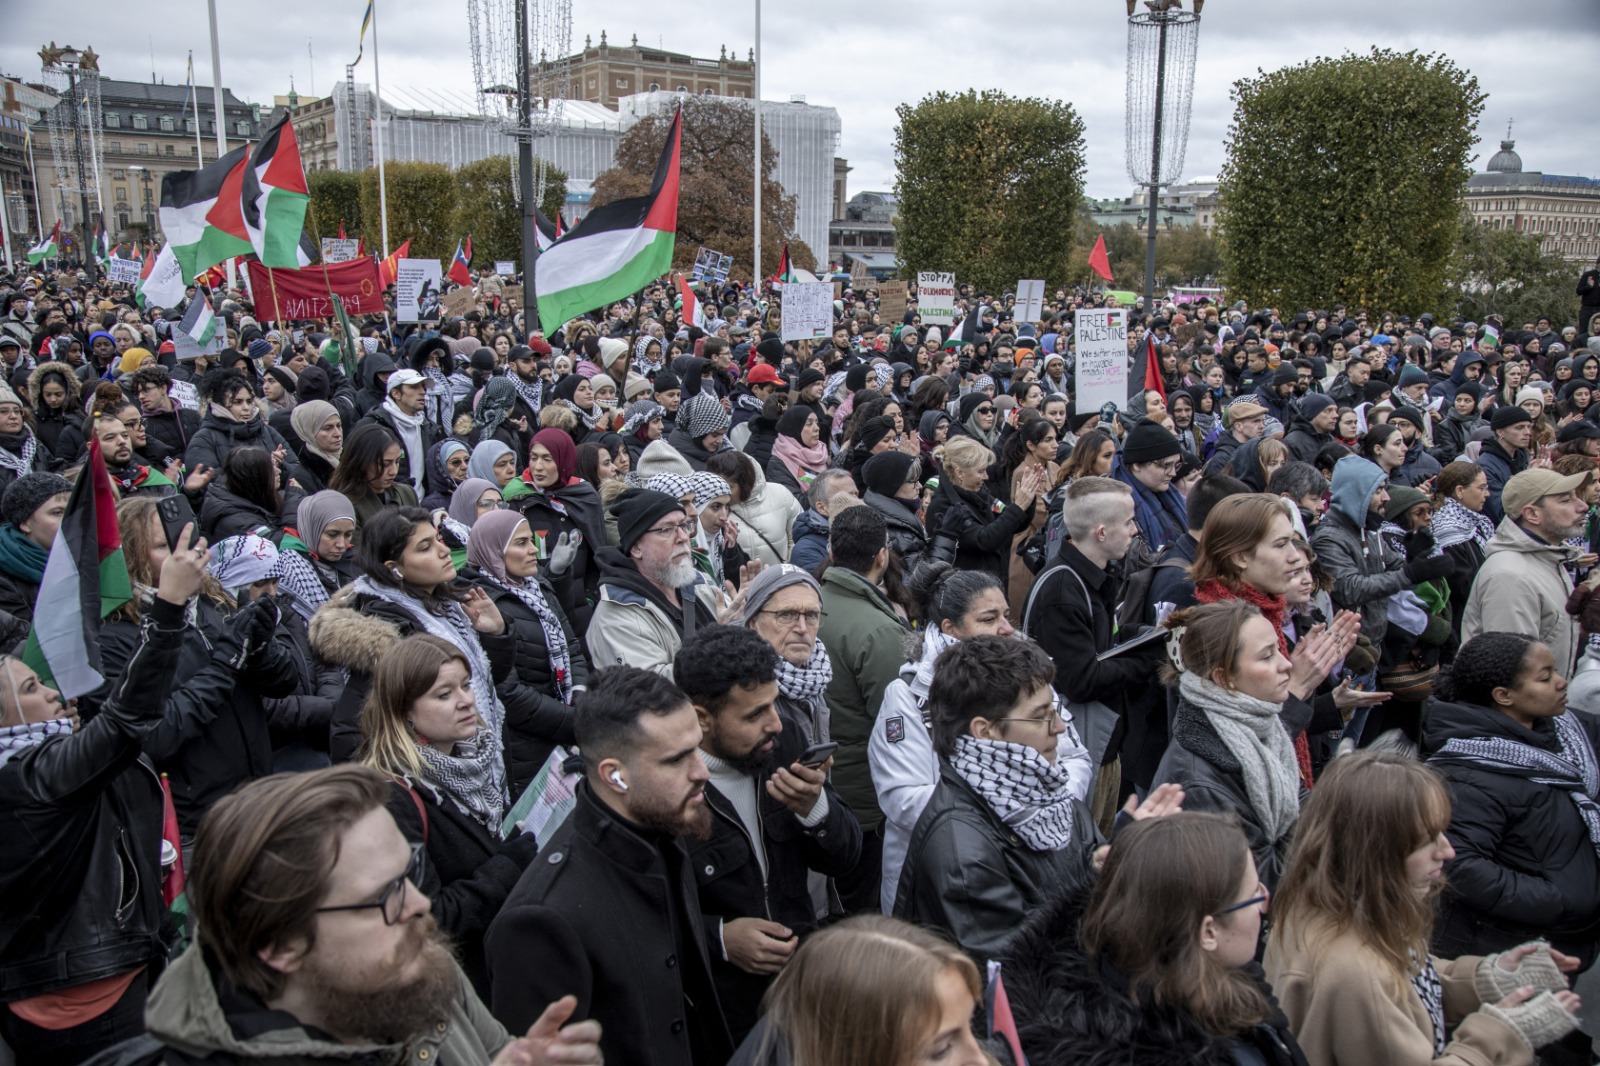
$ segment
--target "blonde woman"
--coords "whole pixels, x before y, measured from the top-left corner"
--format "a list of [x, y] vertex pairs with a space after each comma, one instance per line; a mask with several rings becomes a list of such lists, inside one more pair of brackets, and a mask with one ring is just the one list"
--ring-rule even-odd
[[987, 488], [988, 472], [995, 463], [995, 453], [972, 437], [955, 437], [945, 444], [942, 477], [925, 514], [925, 525], [934, 542], [932, 553], [962, 569], [979, 569], [997, 576], [1004, 587], [1008, 580], [1012, 539], [1030, 524], [1042, 490], [1047, 486], [1048, 470], [1040, 464], [1026, 469], [1013, 488], [1011, 503], [999, 501]]
[[1400, 756], [1367, 750], [1336, 759], [1319, 780], [1301, 816], [1289, 860], [1272, 905], [1274, 923], [1264, 960], [1265, 970], [1311, 1066], [1419, 1066], [1425, 1064], [1529, 1066], [1535, 1049], [1558, 1040], [1577, 1026], [1578, 998], [1568, 990], [1564, 974], [1576, 969], [1578, 961], [1535, 942], [1493, 955], [1438, 959], [1430, 954], [1437, 898], [1445, 887], [1444, 864], [1456, 855], [1445, 833], [1451, 822], [1451, 801], [1442, 781], [1429, 767]]
[[727, 1066], [996, 1066], [971, 1031], [972, 1015], [983, 994], [977, 968], [968, 956], [933, 933], [887, 916], [863, 915], [842, 921], [805, 940], [775, 981], [766, 998], [767, 1013]]

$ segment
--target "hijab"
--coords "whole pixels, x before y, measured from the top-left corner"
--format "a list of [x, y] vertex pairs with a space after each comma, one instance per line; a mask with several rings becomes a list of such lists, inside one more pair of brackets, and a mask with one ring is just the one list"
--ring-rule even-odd
[[307, 497], [298, 504], [296, 515], [296, 532], [311, 552], [315, 554], [325, 528], [333, 522], [342, 519], [356, 520], [355, 510], [350, 500], [342, 493], [331, 490], [322, 490]]
[[488, 480], [490, 484], [498, 487], [493, 468], [498, 459], [504, 455], [515, 455], [514, 451], [509, 445], [497, 440], [484, 440], [474, 447], [470, 456], [468, 470], [469, 478]]
[[328, 453], [317, 444], [315, 437], [317, 430], [326, 423], [329, 417], [337, 417], [338, 413], [332, 404], [323, 400], [310, 400], [294, 406], [290, 414], [291, 428], [300, 438], [307, 450], [335, 466], [339, 463], [339, 453]]
[[452, 492], [448, 509], [449, 516], [470, 530], [478, 519], [477, 504], [484, 494], [490, 491], [500, 492], [496, 483], [492, 480], [474, 477], [468, 477]]
[[[535, 434], [530, 444], [541, 444], [549, 451], [557, 466], [557, 477], [554, 489], [564, 487], [572, 482], [576, 469], [576, 448], [572, 438], [566, 431], [554, 428], [546, 428]], [[528, 481], [532, 484], [531, 476]]]

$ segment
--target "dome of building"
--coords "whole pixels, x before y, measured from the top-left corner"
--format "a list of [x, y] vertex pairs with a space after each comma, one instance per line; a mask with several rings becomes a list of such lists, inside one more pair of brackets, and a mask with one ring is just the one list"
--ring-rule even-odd
[[1486, 171], [1492, 173], [1520, 173], [1522, 169], [1522, 162], [1519, 155], [1513, 150], [1515, 142], [1508, 139], [1500, 142], [1500, 151], [1488, 160]]

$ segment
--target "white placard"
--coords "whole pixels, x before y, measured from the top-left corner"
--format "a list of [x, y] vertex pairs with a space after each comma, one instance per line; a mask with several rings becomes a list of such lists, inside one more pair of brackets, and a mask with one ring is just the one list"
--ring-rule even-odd
[[1037, 323], [1043, 318], [1045, 282], [1041, 280], [1020, 280], [1017, 286], [1014, 320], [1020, 322]]
[[923, 326], [935, 325], [948, 326], [954, 322], [955, 277], [952, 272], [918, 272], [917, 295], [918, 312]]
[[514, 277], [517, 272], [516, 264], [512, 261], [495, 261], [495, 270], [497, 274], [503, 277]]
[[403, 322], [436, 321], [440, 319], [440, 292], [442, 276], [441, 262], [436, 259], [400, 259], [397, 264], [396, 281], [396, 321]]
[[345, 238], [321, 238], [321, 257], [323, 262], [330, 265], [353, 260], [359, 254], [360, 240]]
[[834, 317], [832, 282], [789, 282], [783, 287], [780, 336], [783, 341], [825, 338], [831, 334]]
[[1085, 309], [1076, 311], [1074, 331], [1076, 357], [1075, 376], [1075, 411], [1085, 413], [1103, 410], [1108, 404], [1118, 410], [1126, 408], [1128, 375], [1127, 310]]
[[138, 283], [143, 261], [126, 259], [113, 256], [108, 260], [106, 275], [109, 283], [134, 284]]

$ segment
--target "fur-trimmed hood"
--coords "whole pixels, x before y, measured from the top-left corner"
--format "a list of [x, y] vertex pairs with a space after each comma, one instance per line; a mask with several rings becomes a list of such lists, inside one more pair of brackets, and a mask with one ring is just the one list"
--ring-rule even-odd
[[78, 404], [81, 393], [81, 384], [70, 364], [58, 361], [46, 361], [38, 364], [30, 373], [28, 379], [28, 392], [31, 407], [36, 414], [43, 410], [43, 403], [40, 394], [40, 389], [46, 375], [55, 374], [60, 376], [67, 393], [67, 398], [64, 410], [68, 416], [81, 415], [82, 411]]
[[[1080, 943], [1080, 922], [1087, 907], [1092, 884], [1059, 894], [1032, 914], [1001, 952], [1005, 988], [1025, 1053], [1033, 1063], [1072, 1063], [1076, 1066], [1236, 1066], [1235, 1041], [1220, 1038], [1202, 1029], [1185, 1011], [1135, 1002], [1127, 993], [1126, 979], [1107, 964], [1087, 956]], [[1306, 1063], [1280, 1013], [1276, 1027], [1259, 1026], [1243, 1040], [1272, 1065]]]
[[308, 637], [313, 650], [322, 661], [357, 672], [370, 675], [383, 655], [403, 634], [401, 627], [394, 622], [373, 614], [363, 613], [359, 594], [353, 586], [347, 586], [335, 592], [315, 613], [308, 626]]

